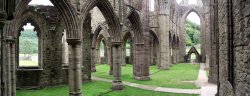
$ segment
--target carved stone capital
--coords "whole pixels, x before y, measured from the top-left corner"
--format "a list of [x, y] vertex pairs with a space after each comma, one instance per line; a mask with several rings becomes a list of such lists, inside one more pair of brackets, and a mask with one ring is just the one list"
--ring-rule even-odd
[[116, 47], [121, 46], [121, 42], [112, 42], [112, 46]]
[[67, 39], [67, 43], [70, 45], [76, 45], [81, 44], [82, 41], [79, 39]]
[[6, 18], [6, 13], [2, 10], [0, 10], [0, 28], [3, 28], [4, 24], [5, 26]]

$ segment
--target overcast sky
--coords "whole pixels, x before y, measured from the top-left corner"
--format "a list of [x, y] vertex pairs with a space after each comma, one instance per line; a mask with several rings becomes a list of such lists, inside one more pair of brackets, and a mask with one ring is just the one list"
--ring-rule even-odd
[[[198, 15], [196, 13], [192, 12], [188, 15], [187, 19], [191, 21], [200, 25], [200, 19]], [[54, 5], [48, 0], [33, 0], [28, 4], [33, 5]], [[28, 26], [24, 26], [24, 29], [32, 29], [35, 27], [33, 27], [29, 24], [26, 25]], [[189, 4], [196, 4], [197, 0], [189, 0]], [[179, 3], [183, 0], [177, 0], [178, 4]], [[154, 5], [154, 2], [151, 2], [151, 6]], [[154, 0], [150, 0], [152, 1]]]

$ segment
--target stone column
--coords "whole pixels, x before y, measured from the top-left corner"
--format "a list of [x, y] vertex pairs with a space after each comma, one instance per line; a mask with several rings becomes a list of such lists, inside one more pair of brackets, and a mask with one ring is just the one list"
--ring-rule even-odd
[[16, 71], [15, 61], [16, 63], [15, 59], [16, 55], [15, 54], [15, 39], [11, 36], [7, 36], [6, 41], [6, 49], [7, 49], [5, 54], [7, 54], [7, 58], [5, 59], [8, 61], [4, 61], [6, 64], [6, 73], [5, 78], [6, 78], [5, 80], [6, 84], [5, 88], [6, 86], [6, 92], [5, 90], [6, 94], [4, 95], [9, 96], [15, 96], [16, 92], [16, 73], [15, 69]]
[[150, 41], [150, 65], [154, 64], [154, 40], [151, 36]]
[[126, 43], [122, 49], [122, 53], [121, 56], [122, 54], [121, 60], [122, 58], [122, 66], [126, 66]]
[[92, 55], [91, 53], [91, 70], [92, 72], [96, 72], [96, 68], [95, 65], [96, 63], [95, 58], [96, 52], [95, 48], [92, 48], [91, 51]]
[[172, 59], [173, 57], [172, 63], [175, 64], [176, 64], [176, 49], [174, 47], [172, 50]]
[[120, 44], [114, 44], [112, 45], [113, 59], [113, 73], [114, 79], [112, 85], [112, 90], [121, 90], [123, 89], [123, 85], [121, 79], [121, 63], [120, 59], [121, 53], [120, 55], [121, 51], [121, 48]]
[[108, 48], [108, 62], [110, 67], [109, 74], [109, 75], [113, 75], [113, 53], [112, 55], [113, 51], [112, 53], [112, 48], [108, 47], [107, 50]]
[[81, 41], [77, 39], [76, 40], [68, 39], [67, 41], [69, 45], [69, 49], [72, 51], [69, 53], [69, 89], [70, 93], [69, 91], [69, 96], [82, 96], [82, 88], [81, 90], [82, 84], [82, 72], [81, 68], [82, 70], [81, 57], [80, 59], [81, 55], [80, 53], [81, 49]]
[[[135, 55], [134, 61], [135, 59], [135, 64], [133, 66], [134, 78], [137, 80], [148, 80], [150, 79], [149, 74], [149, 63], [147, 64], [143, 62], [145, 62], [145, 53], [144, 44], [135, 44], [134, 48], [136, 49], [135, 52], [134, 57]], [[143, 53], [144, 55], [142, 55]]]
[[108, 60], [107, 51], [107, 45], [105, 43], [104, 52], [104, 63], [107, 64], [107, 58]]
[[10, 85], [11, 89], [11, 96], [15, 96], [16, 94], [16, 62], [15, 64], [16, 60], [16, 57], [15, 59], [16, 55], [15, 56], [16, 52], [16, 50], [15, 46], [16, 48], [15, 41], [14, 39], [13, 39], [10, 44], [11, 53], [9, 54], [11, 55], [10, 59], [11, 57], [10, 61], [11, 59], [10, 64], [11, 72], [10, 70], [11, 74], [11, 87]]
[[101, 64], [100, 60], [101, 61], [100, 51], [98, 47], [96, 50], [96, 56], [95, 54], [96, 60], [96, 64]]
[[130, 63], [133, 64], [134, 62], [134, 47], [133, 49], [134, 45], [133, 47], [133, 42], [131, 38], [130, 39]]
[[6, 77], [4, 75], [6, 69], [4, 67], [4, 56], [5, 58], [4, 52], [6, 52], [6, 50], [4, 50], [3, 45], [4, 47], [3, 40], [3, 27], [5, 23], [6, 19], [5, 21], [6, 16], [4, 11], [3, 13], [3, 0], [0, 0], [0, 37], [1, 35], [0, 40], [0, 57], [1, 55], [0, 60], [0, 96], [6, 96], [4, 95], [6, 88], [4, 85]]
[[219, 56], [219, 32], [218, 25], [219, 27], [218, 22], [218, 5], [217, 0], [211, 0], [210, 11], [211, 9], [210, 17], [211, 29], [210, 27], [211, 31], [211, 53], [209, 59], [210, 57], [209, 61], [210, 65], [209, 63], [209, 79], [208, 81], [212, 83], [220, 83], [218, 82], [219, 76], [218, 78], [219, 72], [218, 74], [219, 70], [219, 58], [218, 60]]
[[177, 61], [175, 62], [180, 63], [179, 53], [179, 51], [180, 53], [179, 48], [177, 48], [177, 52], [176, 56], [177, 54], [176, 58], [177, 56]]
[[175, 51], [176, 56], [175, 57], [175, 62], [177, 65], [178, 61], [178, 48], [176, 48]]
[[170, 50], [168, 49], [170, 49], [169, 42], [170, 44], [169, 39], [169, 30], [170, 32], [169, 24], [170, 26], [169, 21], [170, 23], [169, 14], [169, 6], [167, 6], [168, 4], [168, 0], [159, 0], [159, 24], [160, 40], [160, 49], [161, 57], [160, 55], [161, 60], [160, 65], [160, 69], [168, 69], [171, 64]]

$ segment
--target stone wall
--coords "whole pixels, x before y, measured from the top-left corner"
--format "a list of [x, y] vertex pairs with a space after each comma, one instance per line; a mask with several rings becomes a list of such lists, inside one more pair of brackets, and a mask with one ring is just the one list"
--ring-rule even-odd
[[[39, 50], [42, 51], [38, 54], [40, 54], [39, 61], [40, 66], [37, 68], [21, 68], [17, 66], [17, 81], [16, 79], [17, 84], [17, 88], [30, 88], [39, 87], [52, 86], [60, 84], [64, 84], [68, 81], [67, 78], [67, 70], [63, 70], [62, 67], [62, 34], [64, 30], [64, 26], [63, 22], [59, 21], [55, 21], [59, 18], [59, 13], [54, 12], [56, 8], [49, 6], [37, 6], [33, 7], [28, 7], [31, 8], [26, 10], [35, 10], [33, 14], [40, 14], [42, 18], [47, 21], [39, 22], [34, 22], [38, 25], [44, 25], [44, 24], [48, 27], [44, 27], [40, 28], [39, 33]], [[41, 19], [37, 17], [36, 19]], [[17, 50], [17, 55], [18, 53], [18, 48]], [[22, 16], [26, 16], [25, 14]], [[46, 10], [47, 12], [44, 11]]]
[[218, 6], [219, 28], [219, 36], [220, 40], [219, 44], [220, 48], [220, 68], [219, 77], [220, 75], [219, 81], [220, 79], [219, 94], [221, 96], [247, 96], [250, 94], [249, 89], [250, 85], [249, 80], [250, 82], [249, 71], [250, 67], [249, 62], [249, 30], [250, 26], [249, 21], [250, 10], [249, 9], [250, 4], [249, 0], [243, 1], [225, 0], [221, 0], [219, 1], [218, 2]]

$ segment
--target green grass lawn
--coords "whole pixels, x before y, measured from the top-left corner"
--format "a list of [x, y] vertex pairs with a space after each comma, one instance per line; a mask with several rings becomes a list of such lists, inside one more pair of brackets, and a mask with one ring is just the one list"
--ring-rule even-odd
[[[150, 73], [153, 75], [150, 76], [151, 80], [146, 81], [142, 81], [134, 80], [133, 77], [133, 67], [134, 66], [126, 64], [128, 65], [122, 67], [122, 80], [125, 81], [141, 84], [157, 86], [172, 88], [191, 89], [195, 89], [199, 88], [197, 87], [192, 83], [182, 82], [185, 81], [193, 81], [197, 80], [199, 69], [199, 65], [184, 64], [180, 64], [174, 65], [168, 70], [161, 70], [161, 71], [156, 68], [156, 66], [150, 66]], [[93, 76], [100, 77], [100, 78], [113, 79], [113, 76], [108, 75], [109, 66], [105, 64], [106, 65], [100, 65], [96, 66], [97, 72], [93, 73]], [[154, 74], [151, 73], [156, 73]]]
[[38, 66], [38, 62], [33, 61], [29, 60], [19, 60], [19, 66], [22, 67], [37, 67]]
[[[198, 96], [198, 95], [180, 94], [169, 93], [157, 92], [145, 90], [140, 89], [136, 88], [128, 87], [130, 86], [125, 86], [125, 89], [121, 91], [111, 91], [111, 83], [104, 82], [98, 81], [95, 81], [91, 82], [87, 82], [83, 84], [83, 92], [84, 96]], [[47, 88], [36, 90], [17, 90], [17, 95], [15, 96], [68, 96], [68, 86], [64, 85], [65, 86], [61, 86], [55, 87]]]

